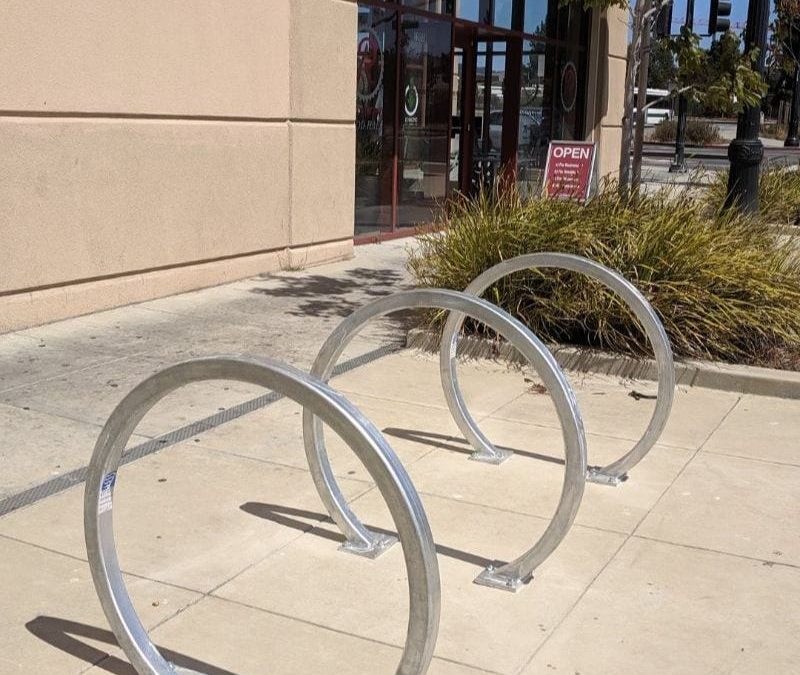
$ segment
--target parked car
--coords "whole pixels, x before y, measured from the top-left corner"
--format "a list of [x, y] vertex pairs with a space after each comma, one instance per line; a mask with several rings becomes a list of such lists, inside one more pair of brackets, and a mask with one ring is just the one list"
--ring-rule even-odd
[[[520, 111], [519, 120], [519, 132], [518, 143], [519, 147], [533, 147], [548, 143], [547, 134], [542, 134], [542, 109], [536, 109], [524, 109]], [[499, 151], [502, 144], [503, 110], [490, 112], [489, 125], [489, 132], [491, 149]]]

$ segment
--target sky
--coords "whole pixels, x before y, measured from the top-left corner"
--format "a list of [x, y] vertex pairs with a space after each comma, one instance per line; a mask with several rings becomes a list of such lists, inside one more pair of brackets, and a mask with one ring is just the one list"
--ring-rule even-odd
[[[696, 33], [701, 35], [708, 32], [707, 24], [709, 15], [709, 10], [710, 0], [695, 0], [694, 21], [695, 19], [694, 30]], [[731, 21], [732, 27], [737, 23], [744, 24], [746, 20], [749, 2], [749, 0], [732, 0], [732, 4]], [[674, 0], [672, 33], [678, 33], [686, 13], [686, 8], [687, 4], [686, 0]], [[741, 34], [743, 28], [733, 28], [736, 33]]]

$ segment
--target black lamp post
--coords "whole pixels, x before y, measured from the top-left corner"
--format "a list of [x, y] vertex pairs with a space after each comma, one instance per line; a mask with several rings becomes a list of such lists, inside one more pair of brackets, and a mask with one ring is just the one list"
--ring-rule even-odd
[[[688, 110], [688, 102], [685, 94], [680, 94], [678, 101], [678, 110], [676, 130], [675, 152], [673, 161], [669, 168], [669, 172], [678, 172], [683, 173], [688, 171], [685, 160], [685, 141]], [[689, 31], [693, 30], [694, 0], [687, 0], [685, 26]]]
[[800, 65], [796, 65], [793, 78], [792, 97], [787, 137], [785, 141], [785, 147], [795, 147], [800, 146], [800, 140], [798, 137], [798, 128], [800, 124]]
[[[760, 165], [763, 158], [763, 145], [759, 139], [761, 115], [760, 105], [745, 107], [738, 118], [736, 139], [731, 142], [728, 152], [730, 167], [727, 198], [725, 204], [726, 209], [737, 205], [744, 213], [755, 214], [759, 209], [759, 198], [758, 194]], [[750, 0], [745, 35], [745, 52], [749, 53], [754, 49], [760, 50], [756, 68], [763, 75], [765, 67], [767, 36], [771, 0]]]

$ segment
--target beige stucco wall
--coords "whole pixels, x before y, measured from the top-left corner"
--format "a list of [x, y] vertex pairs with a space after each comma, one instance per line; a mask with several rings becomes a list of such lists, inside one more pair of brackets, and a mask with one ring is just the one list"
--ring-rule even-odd
[[595, 12], [592, 28], [587, 104], [587, 129], [590, 139], [598, 143], [598, 175], [603, 176], [618, 176], [624, 106], [624, 85], [626, 72], [628, 35], [628, 11], [616, 8], [603, 13]]
[[0, 235], [0, 331], [225, 281], [289, 265], [311, 264], [351, 255], [353, 230], [355, 57], [356, 5], [338, 0], [141, 0], [133, 4], [108, 0], [6, 0], [0, 23]]

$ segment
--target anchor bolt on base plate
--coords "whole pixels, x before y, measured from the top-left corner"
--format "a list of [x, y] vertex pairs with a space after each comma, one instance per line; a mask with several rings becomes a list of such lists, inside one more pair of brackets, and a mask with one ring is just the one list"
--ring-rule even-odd
[[510, 450], [496, 448], [494, 453], [489, 453], [485, 451], [477, 451], [471, 454], [469, 458], [472, 461], [481, 462], [496, 465], [500, 465], [512, 457], [514, 453]]
[[601, 467], [588, 467], [586, 475], [586, 481], [588, 482], [615, 487], [620, 485], [628, 479], [627, 474], [617, 475], [608, 474], [601, 471]]
[[473, 583], [497, 589], [515, 593], [531, 582], [533, 578], [533, 573], [525, 577], [512, 576], [504, 574], [499, 574], [497, 569], [494, 566], [490, 565], [475, 578]]
[[376, 559], [395, 544], [398, 540], [397, 537], [381, 534], [374, 534], [372, 544], [368, 547], [348, 541], [344, 542], [338, 550], [370, 559]]

